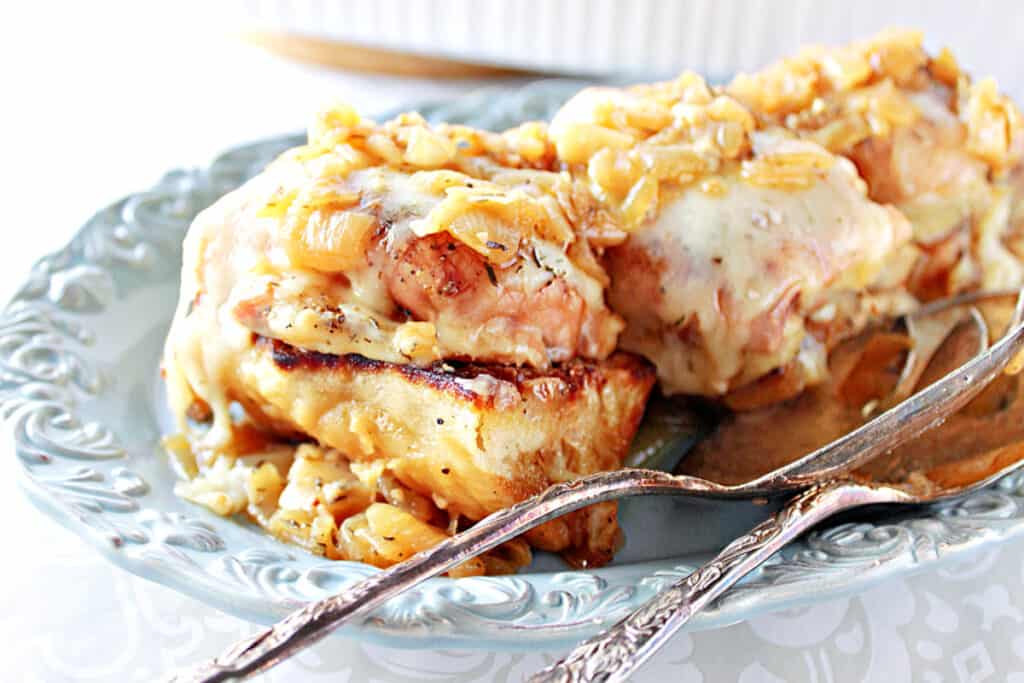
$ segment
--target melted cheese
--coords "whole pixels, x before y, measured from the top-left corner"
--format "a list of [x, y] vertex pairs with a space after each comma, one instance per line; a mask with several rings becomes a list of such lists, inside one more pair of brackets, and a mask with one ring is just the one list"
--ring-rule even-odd
[[[485, 157], [453, 160], [451, 168], [423, 169], [378, 165], [337, 172], [331, 153], [307, 159], [301, 150], [288, 153], [244, 186], [198, 216], [185, 241], [183, 276], [179, 306], [166, 348], [165, 364], [172, 398], [181, 416], [196, 397], [211, 405], [216, 422], [206, 438], [211, 447], [230, 440], [229, 396], [225, 391], [235, 358], [251, 345], [253, 333], [304, 349], [335, 355], [356, 354], [386, 362], [426, 364], [447, 358], [543, 367], [577, 357], [605, 358], [613, 351], [623, 322], [604, 305], [606, 279], [567, 215], [575, 209], [567, 197], [572, 179], [564, 174], [502, 166]], [[365, 225], [366, 216], [373, 220], [373, 234], [359, 234], [331, 231]], [[332, 217], [348, 212], [363, 217], [354, 223], [334, 223]]]
[[657, 364], [663, 389], [668, 392], [719, 395], [784, 366], [798, 356], [807, 334], [805, 318], [825, 303], [834, 290], [860, 291], [872, 282], [891, 253], [909, 237], [909, 225], [896, 211], [868, 201], [852, 164], [840, 158], [812, 186], [798, 192], [751, 185], [733, 174], [720, 177], [726, 192], [719, 198], [693, 188], [664, 203], [656, 220], [631, 236], [629, 243], [609, 253], [608, 262], [613, 281], [609, 302], [628, 320], [621, 346], [647, 356]]

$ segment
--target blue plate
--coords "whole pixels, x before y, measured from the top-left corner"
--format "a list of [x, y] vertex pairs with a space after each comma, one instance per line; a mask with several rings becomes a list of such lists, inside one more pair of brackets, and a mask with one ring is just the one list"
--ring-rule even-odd
[[[174, 474], [158, 442], [170, 427], [157, 368], [164, 337], [177, 299], [181, 238], [196, 213], [261, 169], [270, 158], [303, 140], [295, 136], [256, 143], [229, 151], [204, 169], [171, 172], [153, 189], [127, 198], [97, 213], [64, 249], [39, 261], [0, 321], [0, 409], [11, 432], [24, 487], [39, 507], [82, 535], [110, 560], [136, 574], [170, 586], [231, 613], [264, 623], [274, 621], [306, 601], [322, 598], [378, 570], [360, 563], [327, 561], [278, 542], [246, 522], [221, 518], [173, 496]], [[554, 558], [541, 556], [527, 572], [513, 577], [436, 579], [393, 601], [344, 633], [387, 644], [411, 647], [530, 648], [541, 642], [548, 647], [581, 639], [614, 622], [768, 514], [767, 508], [747, 503], [709, 503], [672, 499], [636, 499], [622, 503], [621, 520], [628, 541], [613, 565], [598, 570], [569, 571]], [[692, 629], [733, 623], [760, 612], [791, 607], [848, 593], [1024, 533], [1024, 473], [960, 501], [825, 527], [796, 543], [693, 621]], [[549, 80], [515, 90], [489, 90], [450, 102], [419, 107], [427, 118], [499, 129], [524, 120], [547, 117], [580, 84]]]

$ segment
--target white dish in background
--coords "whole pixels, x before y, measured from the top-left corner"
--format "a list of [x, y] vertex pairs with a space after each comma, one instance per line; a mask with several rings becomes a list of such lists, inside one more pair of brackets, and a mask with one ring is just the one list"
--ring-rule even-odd
[[475, 62], [591, 76], [621, 75], [670, 76], [688, 68], [718, 80], [743, 70], [752, 70], [792, 52], [794, 46], [815, 43], [840, 43], [866, 37], [888, 26], [923, 29], [929, 48], [951, 45], [964, 66], [974, 74], [995, 75], [1006, 92], [1024, 94], [1021, 52], [1016, 48], [1024, 21], [1024, 4], [1013, 0], [990, 0], [983, 3], [937, 2], [933, 0], [785, 0], [515, 0], [238, 0], [218, 9], [227, 30], [269, 30]]

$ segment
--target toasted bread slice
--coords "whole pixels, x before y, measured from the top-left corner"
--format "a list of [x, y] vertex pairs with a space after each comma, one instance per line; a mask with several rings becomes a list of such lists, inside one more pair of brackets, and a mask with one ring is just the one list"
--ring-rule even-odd
[[[259, 337], [237, 362], [231, 392], [262, 425], [274, 425], [279, 432], [301, 434], [342, 453], [351, 461], [352, 470], [373, 489], [378, 478], [390, 473], [405, 487], [430, 499], [450, 517], [474, 521], [545, 489], [549, 485], [595, 472], [620, 468], [655, 380], [653, 369], [637, 356], [620, 352], [601, 362], [573, 361], [548, 370], [495, 366], [438, 364], [424, 368], [371, 360], [355, 355], [338, 356], [306, 351]], [[531, 533], [529, 541], [544, 550], [567, 552], [581, 564], [596, 565], [610, 560], [618, 536], [614, 503], [599, 505], [552, 522]]]

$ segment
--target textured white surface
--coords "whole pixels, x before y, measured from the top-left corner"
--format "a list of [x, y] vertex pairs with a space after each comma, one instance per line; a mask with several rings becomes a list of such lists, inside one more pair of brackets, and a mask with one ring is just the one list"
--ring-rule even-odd
[[[4, 133], [3, 187], [6, 242], [0, 253], [0, 296], [7, 298], [35, 257], [61, 244], [93, 210], [122, 194], [148, 186], [168, 168], [203, 162], [227, 145], [299, 128], [318, 102], [331, 98], [349, 99], [365, 110], [385, 109], [405, 101], [460, 93], [471, 85], [431, 84], [337, 75], [283, 63], [216, 38], [206, 23], [161, 16], [152, 8], [90, 4], [77, 9], [48, 3], [0, 17], [5, 104], [0, 110]], [[677, 639], [638, 680], [721, 681], [1024, 681], [1024, 557], [1018, 544], [1005, 546], [966, 563], [904, 581], [891, 582], [861, 596]], [[215, 653], [254, 628], [174, 592], [114, 569], [77, 539], [31, 508], [18, 492], [8, 471], [0, 471], [0, 502], [5, 544], [18, 559], [0, 562], [0, 680], [152, 680], [168, 669]], [[556, 653], [418, 652], [390, 650], [334, 639], [272, 673], [266, 680], [517, 681]]]

